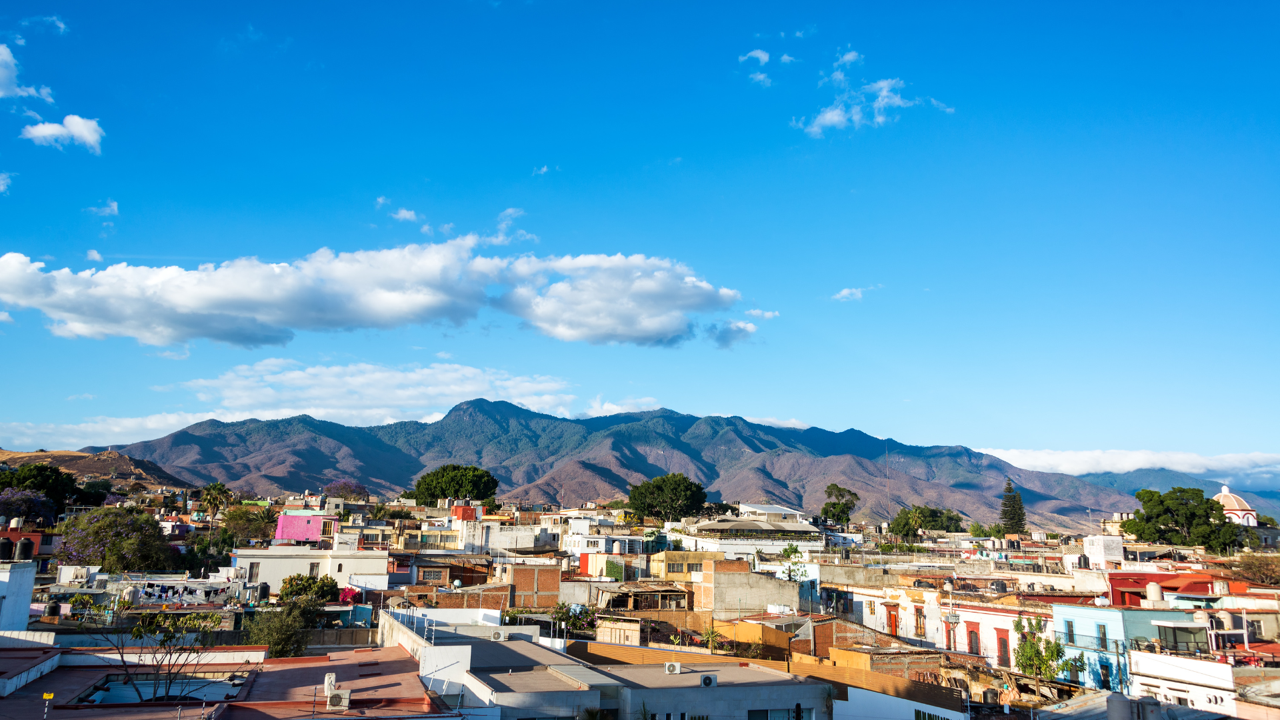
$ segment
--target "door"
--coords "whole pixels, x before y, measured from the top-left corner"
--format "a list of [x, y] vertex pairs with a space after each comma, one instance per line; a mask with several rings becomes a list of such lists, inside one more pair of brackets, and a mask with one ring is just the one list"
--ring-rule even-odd
[[1100, 673], [1100, 678], [1099, 687], [1103, 690], [1112, 690], [1111, 677], [1111, 667], [1109, 663], [1104, 662], [1099, 665]]
[[968, 630], [968, 653], [980, 655], [979, 638], [979, 633], [975, 630]]
[[895, 606], [886, 607], [887, 615], [888, 633], [894, 636], [898, 636], [898, 608]]

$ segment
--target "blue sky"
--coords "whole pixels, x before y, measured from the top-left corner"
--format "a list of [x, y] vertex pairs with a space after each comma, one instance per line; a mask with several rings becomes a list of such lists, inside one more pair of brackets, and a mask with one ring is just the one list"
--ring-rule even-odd
[[1277, 464], [1280, 334], [1276, 277], [1280, 224], [1275, 5], [1113, 6], [762, 4], [431, 3], [376, 6], [219, 4], [216, 8], [17, 2], [0, 19], [0, 326], [7, 389], [0, 410], [0, 447], [22, 449], [152, 439], [201, 417], [275, 417], [301, 411], [354, 425], [433, 417], [459, 400], [483, 395], [566, 416], [652, 406], [863, 431], [915, 443], [1075, 453], [1019, 456], [1025, 465], [1118, 468], [1113, 450], [1210, 455], [1261, 453], [1241, 466]]

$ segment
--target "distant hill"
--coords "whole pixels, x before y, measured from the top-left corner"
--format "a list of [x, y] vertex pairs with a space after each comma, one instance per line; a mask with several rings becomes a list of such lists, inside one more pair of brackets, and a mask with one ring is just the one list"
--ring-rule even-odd
[[15, 467], [31, 464], [47, 464], [78, 475], [91, 475], [106, 479], [112, 478], [118, 483], [129, 481], [142, 483], [150, 488], [166, 487], [182, 489], [193, 488], [192, 484], [172, 475], [155, 463], [126, 456], [113, 450], [36, 452], [24, 453], [0, 450], [0, 462]]
[[755, 424], [738, 417], [696, 417], [664, 409], [583, 419], [567, 419], [536, 413], [505, 402], [477, 400], [460, 403], [437, 423], [403, 422], [373, 427], [349, 427], [304, 416], [272, 421], [202, 422], [156, 440], [87, 451], [111, 449], [156, 463], [175, 476], [197, 485], [218, 481], [263, 495], [312, 489], [342, 477], [351, 477], [386, 495], [406, 488], [421, 472], [450, 462], [485, 466], [501, 480], [500, 496], [576, 506], [583, 502], [624, 497], [630, 484], [668, 472], [681, 472], [703, 484], [713, 500], [739, 502], [766, 501], [817, 511], [825, 500], [823, 491], [830, 482], [852, 489], [861, 497], [855, 517], [864, 520], [888, 520], [903, 506], [914, 504], [951, 508], [985, 524], [996, 520], [1006, 476], [1021, 490], [1031, 524], [1048, 529], [1087, 530], [1087, 509], [1104, 512], [1129, 511], [1138, 506], [1132, 495], [1065, 475], [1022, 470], [997, 458], [958, 446], [912, 446], [877, 438], [856, 430], [788, 429]]

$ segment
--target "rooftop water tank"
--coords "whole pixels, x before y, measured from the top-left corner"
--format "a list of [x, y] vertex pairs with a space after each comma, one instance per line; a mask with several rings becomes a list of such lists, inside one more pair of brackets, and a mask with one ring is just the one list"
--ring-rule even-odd
[[1164, 600], [1162, 587], [1156, 582], [1153, 581], [1146, 584], [1146, 596], [1148, 601], [1160, 601]]
[[16, 560], [21, 561], [27, 561], [32, 559], [34, 555], [35, 543], [28, 538], [23, 537], [18, 541], [17, 546]]
[[14, 549], [14, 544], [12, 540], [7, 537], [0, 538], [0, 561], [8, 561], [13, 559]]

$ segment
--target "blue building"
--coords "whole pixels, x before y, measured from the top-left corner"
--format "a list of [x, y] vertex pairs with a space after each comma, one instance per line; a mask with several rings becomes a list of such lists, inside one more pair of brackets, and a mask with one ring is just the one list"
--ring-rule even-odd
[[1055, 638], [1065, 646], [1067, 657], [1083, 656], [1085, 667], [1083, 672], [1064, 673], [1059, 679], [1095, 689], [1131, 693], [1129, 672], [1128, 651], [1131, 641], [1143, 646], [1160, 635], [1160, 626], [1181, 626], [1187, 619], [1186, 613], [1179, 610], [1165, 610], [1057, 604], [1052, 606]]

